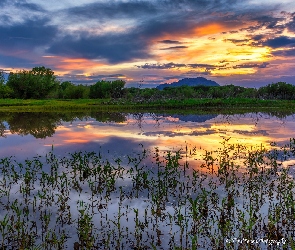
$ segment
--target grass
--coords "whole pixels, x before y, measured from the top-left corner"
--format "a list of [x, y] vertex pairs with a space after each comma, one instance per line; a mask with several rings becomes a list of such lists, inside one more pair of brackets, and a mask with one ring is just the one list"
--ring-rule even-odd
[[215, 152], [199, 151], [195, 148], [163, 153], [157, 148], [150, 151], [143, 149], [140, 153], [116, 159], [106, 159], [98, 152], [77, 152], [61, 158], [56, 156], [53, 150], [44, 157], [38, 156], [21, 163], [15, 161], [13, 157], [0, 159], [0, 202], [3, 209], [0, 214], [0, 249], [224, 249], [294, 249], [295, 201], [294, 165], [295, 139], [290, 139], [290, 143], [281, 148], [272, 143], [273, 149], [267, 150], [262, 146], [249, 148], [240, 144], [231, 144], [226, 139]]
[[200, 109], [208, 111], [221, 112], [225, 109], [230, 110], [258, 111], [262, 111], [268, 109], [276, 110], [280, 109], [289, 110], [295, 110], [295, 101], [279, 100], [264, 100], [252, 99], [230, 98], [228, 99], [195, 99], [173, 100], [165, 100], [153, 102], [141, 102], [133, 103], [125, 100], [95, 99], [60, 100], [47, 99], [45, 100], [36, 100], [4, 99], [0, 99], [0, 112], [7, 111], [11, 112], [16, 111], [20, 112], [21, 111], [25, 112], [34, 111], [71, 111], [73, 110], [78, 111], [93, 110], [116, 111], [124, 111], [128, 110], [133, 111], [141, 111], [170, 110], [181, 110], [185, 109], [189, 110], [196, 109]]

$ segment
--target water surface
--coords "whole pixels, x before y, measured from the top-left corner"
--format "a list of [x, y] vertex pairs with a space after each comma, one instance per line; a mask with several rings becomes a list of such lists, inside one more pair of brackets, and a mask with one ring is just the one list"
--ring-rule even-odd
[[280, 144], [288, 143], [290, 137], [294, 137], [295, 121], [293, 114], [284, 115], [280, 114], [253, 113], [228, 115], [212, 114], [205, 115], [195, 114], [185, 115], [179, 114], [127, 113], [92, 113], [88, 114], [76, 113], [9, 113], [0, 115], [0, 156], [4, 157], [13, 155], [20, 159], [29, 158], [36, 155], [44, 155], [54, 148], [55, 153], [62, 156], [70, 152], [81, 151], [99, 151], [110, 152], [113, 156], [137, 152], [141, 146], [149, 150], [157, 147], [161, 150], [178, 150], [187, 146], [191, 148], [195, 147], [207, 150], [214, 150], [218, 148], [223, 140], [230, 138], [230, 143], [240, 143], [250, 145], [262, 145], [267, 146], [271, 142], [276, 142]]

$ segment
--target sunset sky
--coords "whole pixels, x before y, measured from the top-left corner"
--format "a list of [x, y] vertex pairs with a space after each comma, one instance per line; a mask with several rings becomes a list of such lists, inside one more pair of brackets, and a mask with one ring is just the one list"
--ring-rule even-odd
[[161, 83], [176, 81], [183, 78], [202, 76], [215, 81], [222, 85], [231, 84], [252, 87], [257, 87], [279, 81], [295, 84], [295, 0], [274, 0], [270, 1], [238, 0], [116, 0], [112, 1], [104, 0], [0, 0], [0, 70], [7, 72], [24, 69], [30, 69], [36, 66], [44, 66], [52, 69], [61, 80], [68, 80], [78, 83], [90, 84], [102, 79], [110, 80], [121, 79], [125, 80], [128, 86], [136, 86], [140, 83], [147, 87], [154, 87]]

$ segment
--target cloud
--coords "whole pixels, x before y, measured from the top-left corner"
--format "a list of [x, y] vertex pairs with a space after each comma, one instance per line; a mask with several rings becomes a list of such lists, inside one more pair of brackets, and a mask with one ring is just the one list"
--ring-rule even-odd
[[0, 50], [15, 49], [21, 49], [32, 50], [39, 46], [43, 46], [53, 41], [58, 33], [58, 27], [48, 24], [49, 20], [46, 18], [41, 19], [33, 19], [27, 20], [22, 23], [11, 25], [0, 26], [0, 32], [1, 36], [0, 41]]
[[265, 130], [257, 130], [253, 131], [241, 130], [233, 130], [233, 133], [236, 133], [244, 135], [253, 136], [267, 136], [269, 135], [267, 131]]
[[113, 18], [117, 19], [123, 17], [134, 18], [138, 16], [142, 17], [142, 15], [147, 14], [156, 14], [159, 10], [156, 5], [149, 1], [139, 1], [119, 2], [121, 1], [111, 2], [107, 1], [105, 2], [98, 2], [87, 4], [80, 6], [70, 8], [66, 10], [69, 17], [88, 19], [106, 19]]
[[295, 46], [295, 37], [279, 36], [281, 37], [272, 38], [274, 39], [269, 39], [265, 42], [263, 44], [272, 48], [276, 48], [285, 47]]
[[163, 50], [170, 50], [177, 49], [181, 49], [190, 48], [187, 46], [173, 46], [169, 47], [160, 49]]
[[174, 40], [161, 40], [163, 41], [158, 41], [159, 43], [170, 44], [181, 44], [181, 42]]
[[187, 65], [185, 64], [181, 64], [170, 62], [172, 63], [156, 64], [150, 64], [146, 63], [146, 64], [140, 66], [136, 66], [137, 68], [148, 69], [163, 69], [180, 68], [187, 67]]
[[29, 3], [28, 1], [24, 0], [19, 0], [11, 1], [1, 0], [0, 5], [1, 10], [0, 15], [0, 22], [2, 26], [9, 25], [18, 24], [24, 22], [25, 22], [30, 19], [32, 20], [37, 18], [41, 19], [49, 16], [47, 16], [49, 12], [41, 7], [40, 5], [33, 3]]
[[164, 69], [181, 68], [205, 68], [206, 70], [215, 69], [219, 67], [225, 67], [223, 66], [219, 66], [208, 64], [187, 64], [175, 63], [171, 62], [169, 63], [165, 63], [161, 64], [159, 63], [151, 64], [147, 63], [143, 65], [139, 65], [135, 66], [138, 68], [147, 69]]
[[287, 24], [286, 23], [286, 28], [291, 32], [295, 33], [295, 12], [292, 14], [294, 15], [290, 22]]
[[249, 39], [224, 39], [225, 43], [226, 42], [228, 41], [240, 46], [242, 46], [246, 44], [251, 40]]
[[[212, 129], [208, 129], [205, 131], [198, 131], [196, 130], [189, 133], [189, 132], [186, 133], [182, 132], [164, 131], [153, 131], [141, 133], [144, 135], [147, 136], [161, 136], [170, 137], [187, 136], [199, 136], [208, 135], [216, 133], [216, 131]], [[198, 122], [204, 122], [209, 119], [204, 118], [200, 118], [200, 121], [195, 121]], [[185, 120], [188, 121], [190, 120]]]
[[295, 56], [295, 48], [290, 49], [280, 50], [272, 52], [272, 55], [277, 56], [287, 57], [291, 57]]
[[[36, 66], [38, 66], [33, 60], [25, 59], [26, 58], [21, 58], [18, 56], [9, 56], [0, 54], [0, 64], [2, 67], [9, 68], [23, 68], [25, 64], [26, 66], [27, 67], [32, 68]], [[9, 70], [6, 69], [6, 71], [11, 71], [11, 69]], [[1, 53], [1, 49], [0, 51]]]
[[249, 64], [242, 64], [233, 66], [234, 69], [243, 68], [266, 68], [269, 64], [268, 62], [264, 62], [260, 64], [247, 63]]
[[[225, 6], [233, 7], [236, 1], [228, 0], [213, 4], [209, 1], [194, 1], [190, 0], [178, 1], [167, 0], [160, 3], [157, 1], [120, 1], [113, 3], [107, 2], [103, 2], [88, 4], [68, 9], [64, 11], [64, 20], [76, 21], [82, 19], [92, 21], [86, 24], [91, 25], [93, 32], [87, 32], [87, 27], [69, 29], [65, 28], [63, 33], [59, 34], [64, 37], [58, 39], [48, 48], [47, 52], [54, 54], [71, 57], [83, 57], [89, 59], [98, 59], [105, 60], [110, 63], [115, 63], [130, 62], [139, 59], [155, 58], [151, 48], [154, 43], [172, 44], [177, 44], [163, 50], [181, 49], [185, 49], [187, 46], [177, 45], [181, 43], [172, 37], [189, 37], [197, 35], [196, 28], [206, 27], [210, 24], [212, 11], [221, 12]], [[117, 30], [110, 32], [104, 31], [101, 26], [108, 27], [115, 26]], [[216, 15], [216, 22], [224, 17]], [[199, 10], [203, 10], [202, 15], [195, 15]], [[126, 28], [125, 20], [128, 24]], [[227, 25], [231, 25], [228, 20]], [[96, 24], [95, 20], [100, 22]]]
[[210, 69], [214, 69], [218, 68], [218, 66], [209, 64], [188, 64], [189, 67], [194, 68], [203, 68]]
[[45, 52], [63, 56], [74, 57], [80, 57], [90, 59], [104, 59], [111, 63], [118, 63], [140, 58], [142, 59], [150, 57], [149, 51], [147, 49], [148, 46], [147, 41], [142, 40], [138, 37], [127, 34], [112, 34], [93, 36], [89, 36], [85, 33], [84, 37], [78, 38], [78, 39], [73, 36], [68, 35], [60, 40], [53, 43]]
[[228, 11], [236, 7], [236, 3], [240, 2], [237, 0], [226, 0], [215, 2], [200, 0], [166, 0], [162, 1], [144, 0], [139, 1], [137, 0], [130, 0], [128, 1], [117, 1], [113, 2], [105, 1], [96, 2], [75, 7], [70, 8], [66, 10], [67, 14], [70, 16], [74, 16], [80, 18], [90, 19], [113, 18], [119, 18], [123, 17], [134, 18], [138, 16], [142, 18], [142, 15], [150, 15], [154, 16], [159, 14], [161, 16], [174, 12], [175, 14], [184, 13], [204, 11], [211, 13], [215, 11], [222, 11], [226, 10]]

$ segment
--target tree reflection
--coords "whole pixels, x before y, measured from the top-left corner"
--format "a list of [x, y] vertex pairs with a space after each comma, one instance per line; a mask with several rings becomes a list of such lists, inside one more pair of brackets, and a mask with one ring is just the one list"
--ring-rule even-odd
[[124, 113], [114, 112], [92, 112], [90, 115], [91, 117], [96, 119], [97, 121], [104, 122], [110, 122], [121, 123], [126, 121], [126, 115]]
[[0, 137], [6, 137], [5, 133], [6, 127], [4, 123], [2, 122], [0, 122]]
[[10, 113], [0, 113], [0, 137], [6, 137], [5, 133], [7, 128], [4, 123], [5, 120], [8, 123], [11, 134], [26, 135], [32, 135], [36, 138], [44, 138], [53, 136], [57, 127], [63, 122], [71, 122], [77, 119], [83, 120], [90, 117], [94, 118], [98, 121], [105, 122], [115, 122], [117, 123], [126, 121], [126, 115], [121, 113], [107, 112], [109, 113], [101, 112], [92, 113], [70, 112], [65, 113], [45, 112], [14, 112]]
[[8, 122], [10, 126], [10, 131], [12, 134], [25, 135], [31, 134], [36, 138], [42, 138], [51, 137], [55, 132], [55, 130], [60, 123], [61, 125], [61, 120], [57, 114], [53, 113], [42, 113], [12, 113]]
[[[6, 134], [9, 129], [12, 134], [25, 135], [32, 135], [36, 138], [44, 138], [53, 136], [57, 127], [63, 122], [71, 122], [78, 119], [82, 121], [86, 119], [93, 118], [97, 121], [102, 122], [106, 122], [121, 123], [127, 120], [127, 113], [113, 112], [21, 112], [23, 113], [14, 112], [8, 113], [0, 112], [0, 137], [6, 137]], [[273, 113], [265, 112], [229, 114], [221, 116], [221, 120], [229, 123], [233, 123], [238, 120], [244, 117], [250, 116], [255, 124], [257, 124], [259, 120], [268, 115], [284, 121], [288, 115], [294, 114], [290, 111], [286, 112], [278, 112]], [[174, 118], [177, 118], [182, 121], [199, 122], [203, 122], [215, 118], [217, 114], [188, 114], [184, 115], [176, 114], [169, 115], [167, 114], [147, 113], [156, 123], [159, 128], [161, 120], [167, 116]], [[138, 128], [142, 130], [145, 121], [146, 113], [136, 113], [131, 114]]]

